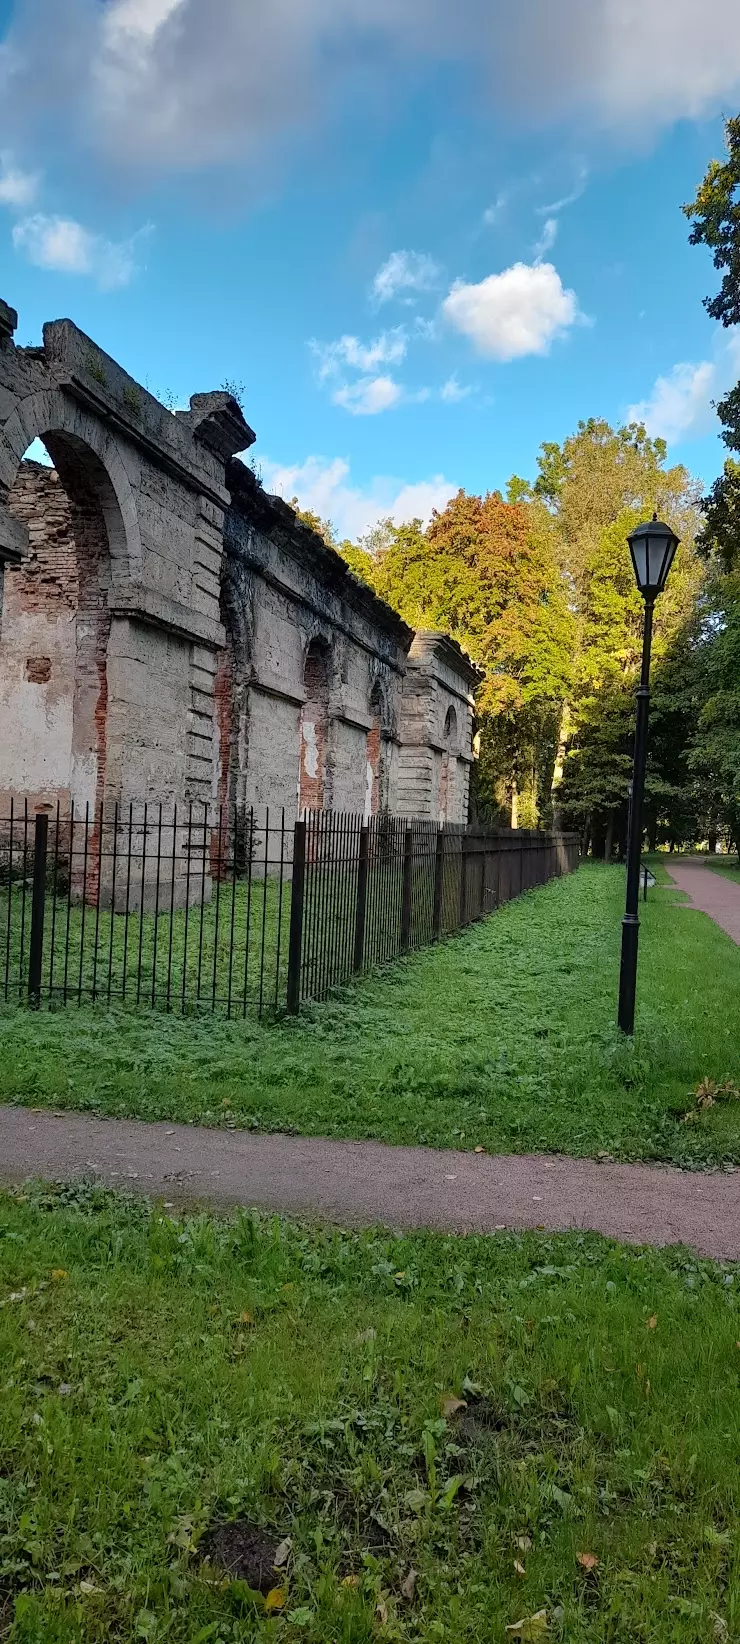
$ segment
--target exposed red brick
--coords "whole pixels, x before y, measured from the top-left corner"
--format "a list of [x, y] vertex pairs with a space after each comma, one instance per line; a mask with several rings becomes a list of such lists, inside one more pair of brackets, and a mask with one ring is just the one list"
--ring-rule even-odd
[[299, 810], [323, 808], [325, 799], [328, 722], [328, 675], [326, 659], [322, 648], [314, 644], [309, 646], [304, 673], [304, 686], [307, 694], [301, 717], [301, 735], [299, 797]]
[[[25, 677], [41, 686], [52, 682], [58, 691], [73, 698], [73, 754], [96, 754], [95, 813], [102, 802], [105, 782], [108, 692], [107, 677], [107, 652], [110, 624], [108, 601], [110, 562], [106, 527], [90, 468], [93, 459], [77, 453], [64, 439], [50, 435], [46, 438], [57, 468], [26, 462], [21, 464], [10, 497], [10, 511], [27, 525], [30, 551], [23, 565], [6, 572], [3, 635], [12, 648], [13, 621], [27, 614], [45, 614], [52, 623], [67, 615], [75, 618], [74, 670], [68, 666], [68, 652], [26, 658]], [[43, 797], [66, 810], [70, 798], [72, 770], [66, 784]], [[84, 893], [89, 900], [97, 896], [96, 870], [89, 869]], [[97, 861], [95, 832], [89, 841], [89, 860]]]
[[52, 669], [51, 657], [46, 656], [30, 656], [26, 658], [25, 671], [25, 677], [30, 683], [45, 684], [50, 681]]
[[372, 772], [372, 784], [370, 796], [370, 815], [376, 815], [381, 807], [381, 728], [379, 715], [373, 722], [372, 729], [368, 732], [367, 741], [367, 762]]

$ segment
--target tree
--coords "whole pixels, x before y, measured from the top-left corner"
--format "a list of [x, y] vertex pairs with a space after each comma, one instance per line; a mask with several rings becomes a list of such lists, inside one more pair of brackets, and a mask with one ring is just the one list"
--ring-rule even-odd
[[702, 811], [707, 833], [716, 834], [718, 830], [725, 830], [737, 844], [740, 840], [740, 570], [725, 575], [718, 569], [710, 575], [698, 613], [696, 712], [688, 754], [688, 765], [698, 780], [702, 797]]
[[[723, 273], [719, 293], [704, 300], [708, 313], [725, 327], [740, 325], [740, 120], [739, 116], [725, 121], [726, 162], [712, 161], [693, 201], [682, 208], [692, 225], [689, 243], [706, 245], [711, 251], [715, 268]], [[705, 555], [715, 551], [728, 569], [740, 558], [740, 463], [730, 458], [702, 504], [704, 523], [699, 544]], [[740, 452], [740, 387], [740, 383], [716, 405], [723, 431], [722, 439], [730, 451]]]
[[636, 675], [640, 661], [643, 606], [634, 581], [626, 541], [629, 531], [658, 506], [682, 539], [668, 588], [656, 612], [655, 643], [656, 661], [693, 606], [700, 577], [692, 545], [697, 525], [698, 488], [683, 467], [666, 468], [666, 443], [650, 438], [641, 424], [615, 429], [601, 419], [588, 419], [561, 446], [548, 442], [541, 447], [536, 479], [530, 493], [547, 508], [555, 526], [563, 570], [571, 590], [574, 636], [570, 687], [562, 702], [553, 789], [555, 819], [576, 825], [610, 855], [614, 840], [624, 842], [627, 822]]
[[559, 704], [566, 686], [572, 643], [572, 627], [566, 584], [558, 560], [551, 518], [540, 503], [508, 503], [496, 492], [479, 498], [459, 491], [442, 513], [435, 513], [426, 532], [418, 519], [385, 533], [381, 552], [373, 557], [356, 548], [345, 553], [349, 564], [414, 627], [435, 627], [451, 634], [485, 673], [476, 704], [482, 745], [477, 780], [477, 803], [485, 812], [513, 811], [520, 822], [535, 823], [541, 799], [548, 800]]
[[290, 505], [293, 509], [298, 520], [322, 537], [328, 546], [336, 549], [338, 545], [336, 531], [332, 521], [322, 519], [315, 511], [300, 508], [298, 498], [293, 495]]

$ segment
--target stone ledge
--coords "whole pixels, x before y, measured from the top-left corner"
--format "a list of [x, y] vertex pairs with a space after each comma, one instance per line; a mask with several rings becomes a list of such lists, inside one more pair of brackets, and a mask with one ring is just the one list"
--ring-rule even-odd
[[108, 606], [112, 615], [132, 618], [187, 639], [222, 649], [226, 643], [226, 635], [222, 624], [213, 621], [194, 610], [150, 589], [132, 585], [127, 588], [114, 588], [108, 595]]

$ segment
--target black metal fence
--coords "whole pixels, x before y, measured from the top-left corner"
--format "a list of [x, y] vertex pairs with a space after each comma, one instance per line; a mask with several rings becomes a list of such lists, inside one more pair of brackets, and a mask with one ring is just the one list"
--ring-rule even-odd
[[330, 812], [312, 813], [292, 824], [283, 813], [203, 805], [116, 805], [78, 813], [34, 814], [26, 803], [0, 816], [0, 998], [32, 1004], [125, 1003], [182, 1012], [219, 1011], [231, 1017], [299, 1010], [302, 1001], [318, 1000], [355, 974], [430, 943], [488, 913], [521, 892], [574, 868], [580, 858], [578, 837], [436, 824], [381, 815], [370, 819]]

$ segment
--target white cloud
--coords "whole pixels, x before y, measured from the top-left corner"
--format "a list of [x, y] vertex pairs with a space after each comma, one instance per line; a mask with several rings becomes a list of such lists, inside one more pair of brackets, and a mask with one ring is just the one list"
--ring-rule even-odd
[[264, 459], [261, 464], [265, 486], [289, 500], [296, 495], [301, 506], [333, 521], [339, 537], [356, 540], [370, 530], [379, 519], [389, 517], [399, 524], [417, 516], [427, 523], [434, 509], [442, 510], [457, 488], [439, 473], [422, 482], [404, 483], [390, 477], [373, 479], [365, 488], [352, 484], [348, 462], [340, 458], [328, 459], [313, 455], [300, 465], [286, 466]]
[[499, 361], [507, 361], [531, 354], [546, 354], [553, 340], [573, 326], [580, 317], [575, 292], [564, 288], [556, 268], [551, 263], [517, 264], [500, 273], [491, 275], [476, 284], [456, 283], [443, 303], [443, 313], [451, 324], [470, 339], [480, 354]]
[[482, 220], [485, 226], [493, 226], [499, 219], [507, 206], [509, 199], [509, 191], [503, 189], [497, 196], [495, 201], [484, 210]]
[[367, 373], [375, 371], [379, 366], [399, 363], [406, 355], [408, 343], [407, 335], [403, 327], [397, 327], [380, 335], [368, 343], [362, 343], [355, 335], [347, 334], [326, 345], [313, 340], [308, 344], [319, 362], [319, 380], [324, 381], [347, 368]]
[[14, 226], [12, 238], [16, 249], [23, 251], [32, 264], [46, 270], [67, 274], [92, 276], [104, 291], [127, 285], [136, 273], [135, 240], [116, 243], [88, 230], [74, 219], [38, 213], [22, 219]]
[[364, 376], [351, 384], [342, 384], [332, 395], [334, 403], [344, 408], [354, 415], [375, 415], [392, 408], [398, 404], [403, 397], [403, 389], [395, 380], [385, 374], [377, 377]]
[[740, 338], [720, 338], [713, 359], [696, 362], [679, 362], [667, 374], [658, 376], [648, 399], [628, 407], [628, 421], [643, 422], [651, 436], [664, 438], [668, 444], [699, 437], [712, 431], [717, 425], [713, 402], [720, 398], [735, 381], [740, 370]]
[[558, 220], [554, 217], [548, 217], [544, 223], [542, 233], [534, 248], [536, 260], [541, 260], [553, 247], [556, 241], [558, 233]]
[[585, 190], [589, 175], [589, 170], [585, 162], [579, 162], [577, 177], [573, 189], [560, 198], [543, 206], [537, 208], [537, 214], [546, 217], [557, 216], [565, 209], [578, 201], [582, 196]]
[[414, 251], [400, 250], [392, 253], [376, 274], [371, 293], [374, 301], [379, 305], [394, 299], [409, 301], [408, 292], [419, 293], [434, 289], [439, 283], [442, 271], [439, 265], [429, 254]]
[[632, 147], [682, 118], [701, 118], [734, 106], [740, 91], [740, 8], [735, 0], [515, 0], [372, 0], [201, 0], [63, 0], [16, 0], [0, 60], [0, 122], [7, 133], [46, 131], [56, 122], [72, 143], [77, 138], [118, 163], [174, 172], [236, 162], [263, 176], [267, 151], [352, 111], [358, 122], [367, 116], [368, 100], [380, 85], [389, 106], [401, 107], [424, 71], [450, 65], [466, 99], [481, 90], [499, 116], [510, 110], [531, 127], [565, 120], [572, 126], [608, 129]]
[[0, 205], [19, 210], [27, 208], [34, 200], [38, 189], [39, 177], [37, 173], [24, 171], [14, 165], [9, 154], [0, 154]]
[[439, 392], [439, 398], [446, 403], [457, 403], [466, 398], [472, 393], [472, 386], [460, 384], [457, 376], [453, 374], [442, 386]]

